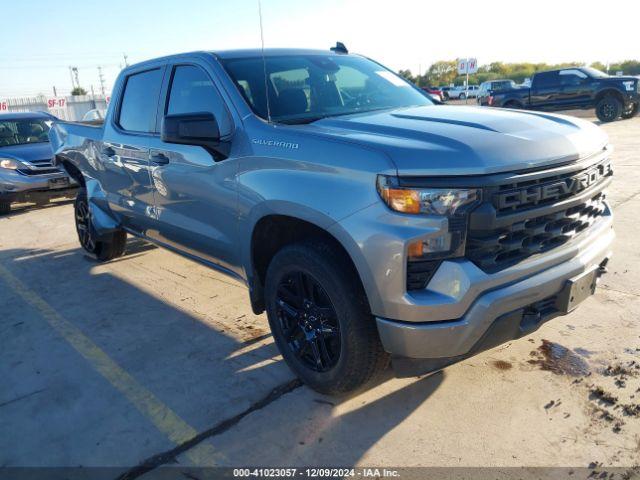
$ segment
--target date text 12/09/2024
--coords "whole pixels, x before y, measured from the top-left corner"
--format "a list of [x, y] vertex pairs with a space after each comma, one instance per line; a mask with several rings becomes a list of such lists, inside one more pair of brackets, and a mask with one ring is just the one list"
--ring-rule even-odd
[[359, 478], [397, 478], [401, 475], [397, 469], [377, 468], [307, 468], [242, 468], [233, 470], [233, 478], [281, 478], [285, 477], [298, 478]]

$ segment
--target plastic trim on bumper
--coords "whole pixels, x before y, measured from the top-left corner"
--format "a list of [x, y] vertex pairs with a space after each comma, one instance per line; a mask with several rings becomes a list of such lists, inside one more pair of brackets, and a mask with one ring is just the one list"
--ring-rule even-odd
[[572, 259], [512, 284], [491, 290], [480, 295], [463, 316], [457, 320], [416, 323], [397, 321], [376, 317], [379, 334], [385, 350], [395, 355], [413, 358], [444, 358], [464, 356], [469, 353], [498, 317], [535, 303], [560, 292], [567, 280], [601, 264], [611, 256], [611, 246], [614, 236], [614, 230], [610, 230], [594, 239], [590, 247]]

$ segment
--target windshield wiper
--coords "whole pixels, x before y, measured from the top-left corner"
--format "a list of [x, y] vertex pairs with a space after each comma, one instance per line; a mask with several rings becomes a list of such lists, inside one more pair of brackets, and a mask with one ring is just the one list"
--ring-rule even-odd
[[291, 125], [306, 124], [310, 123], [326, 118], [330, 117], [332, 115], [322, 115], [320, 116], [304, 117], [291, 119], [275, 120], [281, 123]]

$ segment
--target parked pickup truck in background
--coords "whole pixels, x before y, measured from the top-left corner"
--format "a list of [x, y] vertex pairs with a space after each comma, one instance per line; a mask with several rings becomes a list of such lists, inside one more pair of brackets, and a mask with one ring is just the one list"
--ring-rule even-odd
[[477, 98], [477, 103], [482, 106], [488, 106], [489, 97], [494, 93], [499, 92], [505, 90], [509, 90], [518, 88], [515, 81], [506, 79], [508, 80], [496, 80], [486, 81], [481, 83]]
[[73, 195], [78, 184], [59, 167], [53, 165], [53, 155], [48, 136], [49, 129], [55, 118], [48, 114], [36, 112], [10, 113], [0, 115], [0, 214], [10, 213], [11, 204], [15, 202], [33, 201], [40, 204], [48, 202], [50, 198]]
[[190, 53], [156, 59], [128, 67], [119, 75], [103, 126], [57, 122], [50, 134], [57, 161], [82, 185], [75, 204], [75, 222], [82, 247], [102, 262], [124, 254], [127, 234], [143, 238], [237, 278], [247, 284], [254, 313], [266, 312], [275, 341], [289, 367], [306, 383], [321, 392], [336, 394], [353, 390], [370, 381], [391, 362], [398, 376], [430, 372], [496, 345], [526, 335], [551, 318], [568, 313], [593, 292], [611, 253], [612, 213], [604, 193], [612, 178], [611, 152], [606, 135], [590, 122], [555, 115], [460, 106], [436, 106], [416, 87], [379, 64], [340, 48], [335, 51], [295, 50], [251, 50]]
[[529, 109], [552, 111], [572, 109], [588, 109], [595, 108], [596, 115], [601, 122], [611, 122], [621, 117], [626, 119], [635, 116], [638, 112], [640, 100], [640, 78], [630, 76], [610, 76], [593, 68], [583, 67], [576, 67], [537, 73], [533, 76], [530, 88], [522, 87], [492, 92], [486, 101], [489, 106], [499, 107]]

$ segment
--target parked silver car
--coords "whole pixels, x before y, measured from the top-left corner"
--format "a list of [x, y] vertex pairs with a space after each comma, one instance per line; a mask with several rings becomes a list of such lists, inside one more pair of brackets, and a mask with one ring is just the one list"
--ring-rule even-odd
[[462, 100], [468, 98], [477, 98], [480, 87], [477, 85], [469, 85], [468, 87], [462, 86], [457, 86], [450, 89], [448, 93], [449, 98], [454, 99], [460, 99]]
[[49, 141], [48, 134], [51, 124], [56, 118], [48, 114], [39, 112], [28, 112], [26, 113], [13, 113], [0, 115], [0, 214], [9, 213], [12, 203], [23, 201], [34, 201], [38, 203], [44, 203], [54, 196], [64, 196], [77, 187], [77, 183], [62, 169], [52, 164], [53, 153]]

